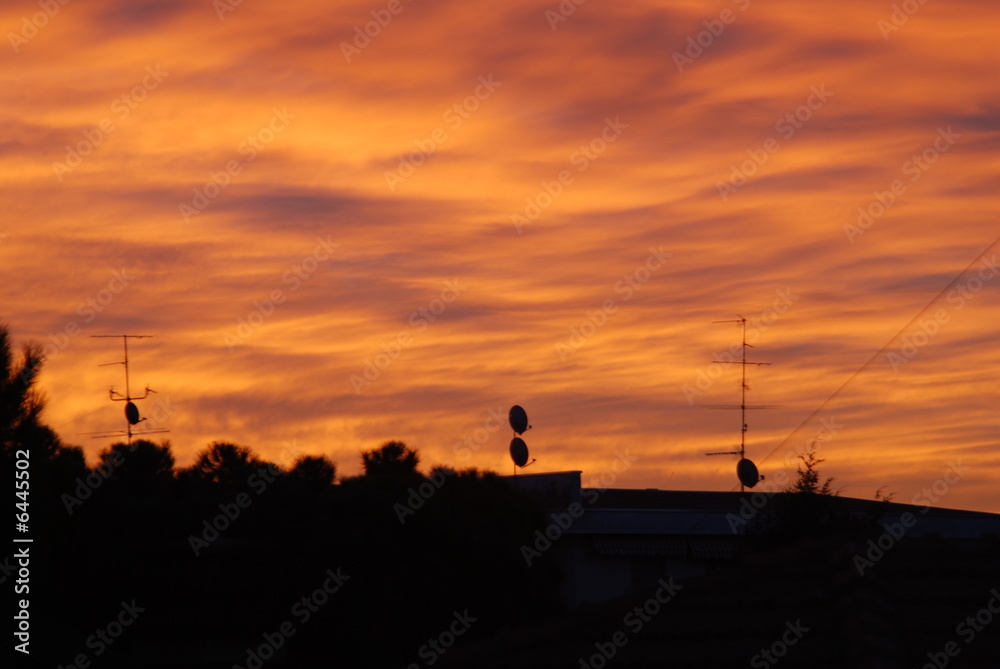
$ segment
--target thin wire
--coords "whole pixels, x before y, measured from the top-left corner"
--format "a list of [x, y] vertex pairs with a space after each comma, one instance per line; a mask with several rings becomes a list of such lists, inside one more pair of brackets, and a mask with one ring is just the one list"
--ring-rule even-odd
[[102, 406], [89, 412], [79, 415], [72, 419], [52, 429], [57, 431], [82, 419], [105, 409], [107, 407], [103, 405]]
[[759, 462], [764, 462], [782, 447], [817, 414], [831, 401], [840, 394], [849, 383], [869, 366], [877, 358], [882, 354], [885, 349], [920, 318], [928, 308], [944, 295], [978, 262], [995, 246], [1000, 242], [1000, 236], [979, 254], [961, 271], [955, 277], [949, 284], [936, 295], [905, 325], [879, 349], [832, 394], [804, 420], [794, 430]]
[[[794, 436], [818, 413], [831, 401], [837, 396], [884, 351], [886, 347], [894, 341], [918, 319], [922, 316], [927, 309], [955, 286], [960, 279], [978, 262], [1000, 242], [1000, 235], [992, 243], [988, 244], [984, 250], [970, 261], [955, 277], [952, 281], [948, 284], [936, 295], [905, 325], [878, 350], [857, 370], [786, 437], [760, 461], [761, 465], [779, 450]], [[706, 511], [696, 523], [695, 527], [699, 526], [710, 514]], [[729, 492], [735, 492], [737, 485], [730, 487]]]

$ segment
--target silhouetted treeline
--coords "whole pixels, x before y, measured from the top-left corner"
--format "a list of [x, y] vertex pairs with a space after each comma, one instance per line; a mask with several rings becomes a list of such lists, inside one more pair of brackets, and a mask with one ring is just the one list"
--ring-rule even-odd
[[[427, 666], [434, 651], [426, 644], [455, 626], [456, 616], [476, 619], [462, 630], [463, 640], [481, 637], [552, 614], [559, 608], [558, 577], [547, 563], [528, 568], [518, 550], [543, 522], [543, 509], [495, 475], [474, 470], [419, 472], [419, 455], [398, 441], [361, 454], [365, 474], [336, 482], [336, 464], [326, 457], [304, 456], [285, 466], [263, 460], [249, 448], [221, 441], [208, 445], [189, 468], [177, 469], [170, 442], [137, 441], [109, 445], [89, 468], [79, 447], [65, 447], [41, 419], [43, 400], [32, 387], [43, 359], [36, 349], [26, 348], [18, 360], [2, 327], [0, 345], [4, 366], [0, 428], [6, 481], [19, 451], [30, 453], [30, 535], [32, 543], [32, 659], [41, 664], [70, 666], [80, 654], [101, 666], [350, 666], [354, 667]], [[124, 619], [130, 621], [125, 630], [111, 624]], [[121, 616], [133, 603], [139, 613]]]

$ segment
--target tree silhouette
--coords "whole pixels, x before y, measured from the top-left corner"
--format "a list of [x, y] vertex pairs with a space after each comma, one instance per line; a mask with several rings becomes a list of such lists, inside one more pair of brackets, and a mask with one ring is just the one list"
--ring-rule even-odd
[[59, 440], [54, 431], [41, 423], [40, 417], [44, 407], [44, 397], [33, 387], [44, 363], [45, 357], [39, 344], [29, 343], [23, 345], [19, 362], [15, 358], [8, 326], [3, 323], [0, 327], [0, 442], [4, 453], [13, 456], [14, 449], [31, 447], [47, 459], [53, 456], [59, 447]]
[[417, 473], [417, 467], [419, 463], [419, 455], [415, 450], [409, 449], [402, 441], [389, 441], [384, 443], [378, 448], [362, 452], [362, 463], [367, 477], [408, 478]]
[[798, 455], [803, 464], [797, 468], [797, 478], [776, 497], [771, 505], [770, 513], [762, 514], [755, 526], [756, 531], [769, 536], [790, 539], [828, 535], [843, 532], [852, 532], [863, 529], [864, 523], [848, 514], [839, 493], [831, 486], [835, 478], [829, 477], [822, 481], [817, 467], [825, 461], [816, 457], [815, 450]]
[[835, 478], [829, 477], [820, 486], [819, 482], [819, 474], [816, 468], [826, 460], [816, 458], [816, 451], [810, 451], [797, 457], [803, 462], [804, 468], [797, 467], [798, 478], [785, 492], [789, 492], [838, 496], [840, 490], [834, 491], [831, 486]]
[[325, 456], [300, 456], [295, 461], [289, 473], [294, 478], [311, 490], [318, 490], [328, 487], [334, 483], [336, 472], [336, 466], [334, 462]]
[[57, 479], [67, 483], [73, 481], [78, 477], [86, 476], [88, 470], [82, 448], [78, 446], [60, 446], [49, 460], [54, 475]]
[[199, 454], [195, 463], [190, 470], [196, 478], [216, 484], [231, 485], [245, 483], [248, 477], [263, 463], [253, 452], [250, 448], [240, 446], [229, 442], [215, 441]]
[[129, 445], [118, 442], [100, 453], [101, 464], [110, 469], [109, 482], [120, 484], [133, 493], [144, 494], [160, 489], [173, 480], [173, 468], [175, 461], [171, 452], [170, 441], [165, 441], [161, 446], [147, 440], [138, 440]]

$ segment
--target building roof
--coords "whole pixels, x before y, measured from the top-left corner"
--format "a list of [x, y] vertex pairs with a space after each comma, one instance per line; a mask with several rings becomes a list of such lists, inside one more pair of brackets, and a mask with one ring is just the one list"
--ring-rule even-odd
[[[578, 502], [585, 511], [567, 532], [574, 534], [602, 534], [730, 535], [743, 533], [750, 525], [745, 521], [771, 510], [775, 499], [782, 498], [793, 500], [795, 493], [769, 493], [762, 490], [740, 492], [689, 491], [648, 489], [583, 488], [580, 484], [580, 471], [544, 473], [506, 477], [516, 486], [537, 495], [549, 509], [565, 509]], [[837, 496], [837, 501], [843, 511], [860, 517], [879, 517], [882, 523], [899, 523], [907, 513], [915, 520], [906, 532], [911, 536], [940, 536], [952, 538], [975, 538], [1000, 536], [1000, 514], [871, 500]]]

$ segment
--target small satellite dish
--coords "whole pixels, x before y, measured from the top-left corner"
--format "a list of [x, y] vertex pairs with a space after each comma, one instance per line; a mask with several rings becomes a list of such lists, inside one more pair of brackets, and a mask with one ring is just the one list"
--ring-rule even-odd
[[137, 407], [132, 401], [128, 401], [125, 407], [125, 413], [127, 420], [131, 425], [137, 425], [140, 421], [140, 415]]
[[517, 467], [525, 467], [528, 463], [528, 448], [526, 444], [522, 439], [515, 437], [510, 443], [509, 451], [511, 459]]
[[758, 470], [755, 464], [749, 459], [743, 458], [738, 461], [737, 466], [737, 475], [742, 485], [746, 487], [753, 488], [759, 482], [760, 478]]
[[515, 433], [522, 434], [529, 428], [527, 415], [524, 409], [518, 405], [511, 406], [509, 413], [509, 423]]

